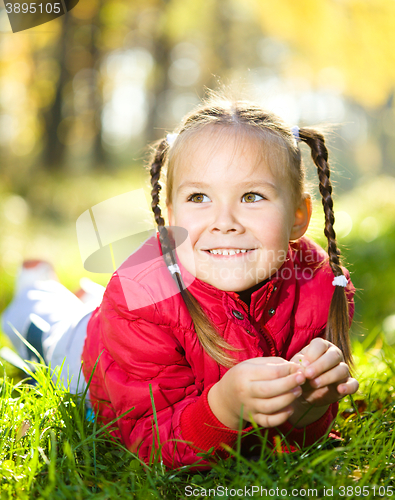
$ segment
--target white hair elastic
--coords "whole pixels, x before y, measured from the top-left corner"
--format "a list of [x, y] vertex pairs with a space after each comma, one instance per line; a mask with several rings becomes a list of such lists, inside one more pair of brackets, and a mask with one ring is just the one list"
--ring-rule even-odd
[[177, 133], [168, 133], [166, 137], [167, 143], [170, 145], [168, 146], [172, 146], [172, 145], [176, 139], [178, 135]]
[[171, 274], [180, 273], [180, 270], [178, 264], [171, 264], [173, 265], [169, 265], [168, 268]]
[[300, 128], [296, 125], [291, 128], [291, 131], [295, 140], [296, 146], [297, 144], [297, 142], [300, 141], [299, 129]]
[[343, 275], [339, 275], [341, 276], [336, 276], [332, 282], [333, 287], [334, 286], [337, 286], [346, 287], [348, 283], [348, 282], [347, 278]]

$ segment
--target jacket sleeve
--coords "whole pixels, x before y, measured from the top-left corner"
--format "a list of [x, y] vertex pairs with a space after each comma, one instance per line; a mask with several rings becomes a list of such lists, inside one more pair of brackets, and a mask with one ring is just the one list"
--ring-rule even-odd
[[[181, 426], [185, 439], [192, 442], [201, 449], [207, 451], [213, 447], [222, 458], [228, 455], [221, 449], [220, 444], [224, 443], [232, 447], [235, 443], [238, 437], [238, 432], [228, 428], [218, 421], [208, 405], [207, 398], [208, 388], [196, 402], [188, 406], [183, 413], [181, 420]], [[294, 428], [288, 421], [275, 428], [269, 428], [269, 441], [275, 448], [277, 447], [276, 436], [285, 436], [286, 442], [282, 443], [281, 450], [285, 452], [292, 452], [315, 443], [327, 433], [336, 417], [338, 408], [338, 403], [333, 403], [328, 409], [322, 417], [316, 421], [303, 428]], [[250, 426], [242, 430], [241, 437], [243, 440], [243, 447], [249, 455], [248, 446], [256, 445], [258, 441], [254, 436], [249, 434], [254, 428]], [[204, 428], [208, 425], [208, 429]]]
[[[99, 312], [100, 318], [100, 338], [97, 352], [101, 353], [95, 376], [90, 390], [94, 404], [99, 410], [99, 417], [105, 424], [127, 412], [117, 423], [118, 429], [114, 434], [121, 438], [130, 450], [136, 452], [143, 461], [148, 462], [153, 461], [156, 455], [162, 459], [165, 465], [172, 468], [199, 463], [207, 466], [208, 462], [199, 457], [198, 453], [211, 449], [211, 455], [225, 456], [221, 443], [231, 446], [237, 441], [238, 432], [226, 428], [218, 422], [208, 407], [207, 398], [207, 390], [197, 385], [195, 376], [186, 359], [183, 348], [179, 340], [185, 333], [169, 326], [157, 325], [155, 321], [155, 312], [152, 308], [144, 310], [132, 311], [120, 305], [121, 301], [114, 300], [114, 290], [112, 286], [112, 293], [106, 292]], [[199, 421], [199, 428], [207, 446], [200, 446], [200, 442], [187, 442], [191, 434], [184, 435], [184, 429], [188, 429], [188, 417], [182, 421], [184, 411], [193, 403], [195, 410], [195, 421]], [[138, 293], [145, 293], [143, 289]]]

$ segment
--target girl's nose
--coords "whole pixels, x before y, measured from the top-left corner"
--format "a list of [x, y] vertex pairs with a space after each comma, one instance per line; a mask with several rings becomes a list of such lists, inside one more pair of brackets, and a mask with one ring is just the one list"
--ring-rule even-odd
[[244, 227], [238, 219], [236, 215], [230, 208], [222, 206], [217, 211], [215, 215], [215, 219], [211, 225], [210, 230], [214, 232], [219, 232], [224, 234], [229, 233], [240, 233], [244, 232]]

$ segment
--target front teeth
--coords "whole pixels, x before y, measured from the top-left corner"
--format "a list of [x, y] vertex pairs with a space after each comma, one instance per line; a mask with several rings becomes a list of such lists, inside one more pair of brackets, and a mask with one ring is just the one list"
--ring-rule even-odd
[[213, 254], [226, 255], [233, 255], [247, 252], [247, 250], [243, 249], [236, 249], [232, 250], [222, 249], [224, 250], [218, 249], [209, 250], [209, 252]]

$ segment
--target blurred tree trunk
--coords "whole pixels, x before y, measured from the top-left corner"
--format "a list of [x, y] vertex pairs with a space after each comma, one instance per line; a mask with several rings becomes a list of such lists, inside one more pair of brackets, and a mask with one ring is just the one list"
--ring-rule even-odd
[[[163, 137], [163, 131], [158, 128], [158, 107], [164, 105], [163, 100], [165, 97], [165, 92], [169, 87], [169, 80], [168, 76], [170, 64], [170, 57], [171, 45], [166, 32], [165, 23], [158, 22], [152, 24], [156, 26], [162, 25], [162, 28], [152, 33], [152, 55], [155, 63], [153, 82], [150, 88], [150, 101], [145, 134], [148, 141], [151, 142]], [[162, 12], [160, 15], [164, 15]]]
[[95, 130], [95, 135], [93, 143], [92, 162], [93, 169], [99, 169], [101, 168], [108, 169], [110, 164], [107, 152], [103, 147], [102, 134], [102, 118], [103, 100], [102, 89], [99, 81], [100, 79], [99, 73], [101, 61], [101, 55], [95, 45], [92, 51], [93, 60], [97, 63], [93, 66], [97, 69], [98, 73], [94, 74], [92, 72], [92, 79], [91, 86], [92, 90], [91, 95], [91, 99], [94, 112], [94, 122], [92, 125]]
[[[66, 155], [68, 146], [65, 140], [74, 124], [76, 118], [80, 117], [89, 129], [92, 138], [90, 155], [93, 168], [107, 168], [109, 163], [107, 154], [102, 143], [102, 123], [101, 118], [103, 102], [100, 81], [100, 67], [102, 55], [98, 45], [98, 38], [100, 34], [101, 26], [99, 13], [103, 5], [102, 0], [97, 7], [95, 16], [91, 19], [90, 36], [83, 45], [90, 57], [86, 69], [91, 69], [90, 76], [86, 78], [90, 89], [86, 110], [74, 109], [74, 105], [64, 113], [65, 101], [73, 102], [73, 93], [72, 89], [66, 89], [80, 69], [85, 68], [77, 65], [70, 70], [70, 63], [68, 69], [67, 58], [71, 57], [68, 53], [72, 48], [72, 38], [81, 26], [70, 13], [62, 17], [62, 28], [55, 56], [60, 65], [60, 73], [56, 88], [56, 94], [53, 104], [45, 115], [46, 131], [47, 135], [43, 155], [43, 162], [46, 169], [50, 171], [64, 168]], [[58, 127], [62, 123], [60, 134]], [[65, 120], [65, 113], [70, 120]], [[89, 113], [88, 118], [85, 112]]]
[[93, 169], [99, 169], [101, 168], [108, 169], [110, 164], [107, 152], [103, 147], [102, 134], [102, 121], [103, 99], [102, 87], [100, 81], [100, 73], [102, 58], [102, 52], [98, 47], [99, 38], [102, 31], [102, 24], [100, 20], [100, 15], [103, 5], [103, 0], [99, 0], [96, 15], [92, 21], [91, 30], [91, 36], [90, 51], [93, 63], [92, 66], [97, 72], [92, 72], [91, 91], [91, 107], [94, 111], [93, 126], [95, 131], [95, 135], [93, 144], [92, 159], [92, 165]]
[[66, 148], [65, 144], [60, 141], [58, 134], [59, 126], [62, 120], [62, 112], [63, 90], [69, 80], [69, 74], [66, 65], [66, 57], [68, 45], [68, 33], [70, 29], [70, 25], [72, 16], [68, 14], [61, 17], [62, 28], [58, 43], [56, 50], [56, 58], [59, 62], [60, 66], [60, 74], [57, 82], [55, 98], [51, 108], [46, 112], [44, 117], [46, 125], [46, 139], [43, 154], [43, 162], [45, 169], [52, 171], [64, 168], [64, 163]]
[[[107, 152], [103, 147], [102, 134], [102, 116], [103, 102], [101, 89], [98, 80], [97, 75], [92, 85], [93, 90], [92, 93], [92, 98], [94, 106], [94, 119], [95, 135], [93, 147], [92, 161], [93, 169], [103, 168], [108, 169], [110, 164]], [[97, 68], [100, 68], [100, 57], [97, 62]]]

